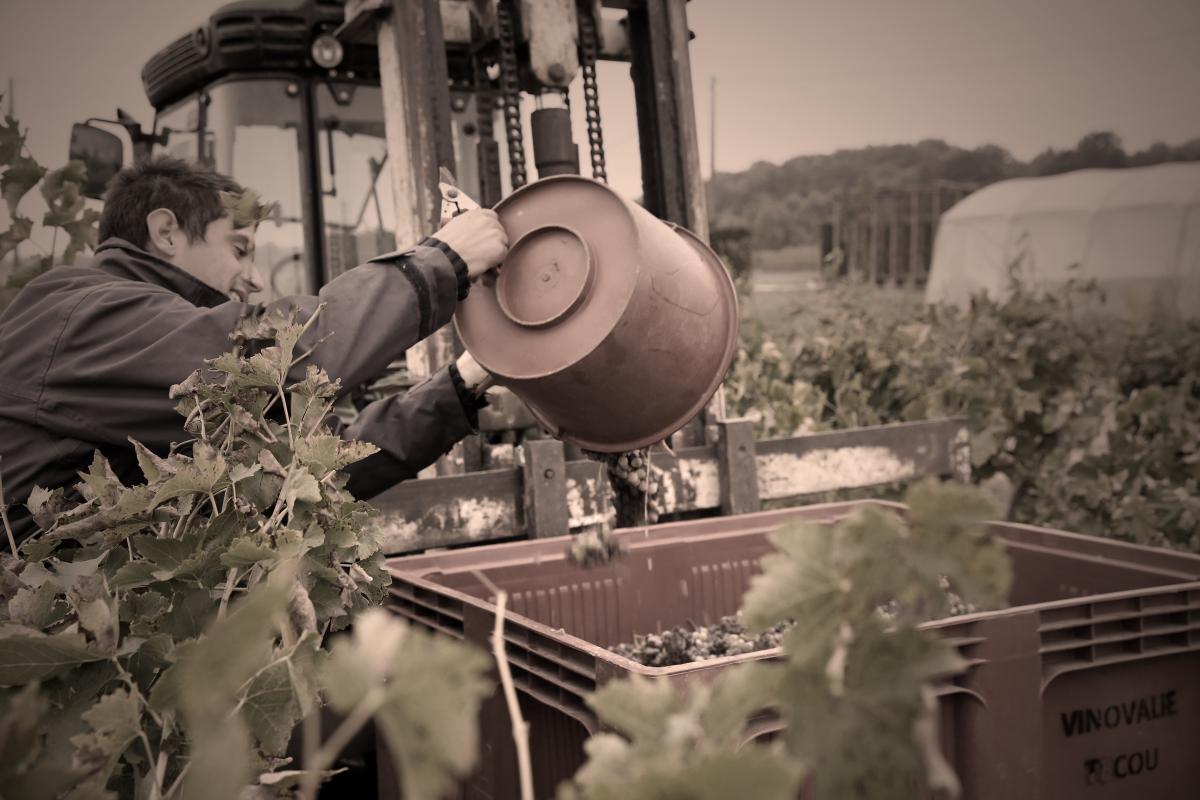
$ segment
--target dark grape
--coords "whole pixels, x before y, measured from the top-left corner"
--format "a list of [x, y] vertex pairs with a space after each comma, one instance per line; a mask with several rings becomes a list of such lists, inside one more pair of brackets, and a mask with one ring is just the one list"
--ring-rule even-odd
[[[724, 616], [715, 624], [704, 626], [687, 625], [675, 627], [660, 633], [643, 636], [635, 634], [633, 642], [620, 644], [610, 647], [610, 651], [646, 666], [663, 667], [770, 649], [780, 646], [784, 634], [794, 623], [790, 621], [780, 622], [767, 631], [756, 636], [750, 634], [743, 625], [740, 613], [733, 616]], [[944, 579], [942, 585], [950, 605], [948, 617], [974, 613], [977, 609], [952, 591]], [[894, 617], [899, 609], [894, 600], [879, 606], [878, 611], [885, 618]]]

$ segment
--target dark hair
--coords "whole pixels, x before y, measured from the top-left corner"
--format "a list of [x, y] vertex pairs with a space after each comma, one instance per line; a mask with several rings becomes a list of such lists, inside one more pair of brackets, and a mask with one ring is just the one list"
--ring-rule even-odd
[[139, 247], [146, 247], [149, 237], [146, 219], [150, 212], [162, 208], [172, 211], [190, 241], [203, 240], [208, 224], [228, 214], [229, 210], [222, 202], [221, 191], [240, 195], [246, 190], [231, 178], [200, 165], [169, 157], [155, 157], [122, 170], [110, 181], [99, 223], [99, 241], [119, 237]]

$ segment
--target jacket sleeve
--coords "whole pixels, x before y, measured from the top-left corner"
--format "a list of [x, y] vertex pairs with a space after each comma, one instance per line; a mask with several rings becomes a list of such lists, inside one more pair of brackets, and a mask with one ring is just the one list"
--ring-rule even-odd
[[183, 437], [182, 420], [168, 396], [168, 388], [231, 347], [230, 336], [243, 317], [264, 311], [296, 312], [299, 321], [307, 321], [323, 303], [323, 307], [296, 346], [297, 353], [313, 350], [311, 359], [294, 367], [291, 379], [301, 380], [308, 362], [321, 367], [347, 390], [378, 374], [414, 344], [450, 320], [467, 273], [464, 265], [433, 240], [426, 240], [419, 246], [351, 269], [322, 288], [318, 296], [294, 296], [277, 300], [264, 307], [231, 301], [212, 308], [200, 308], [163, 289], [135, 283], [106, 283], [89, 292], [70, 310], [54, 341], [55, 353], [46, 374], [38, 406], [39, 426], [84, 441], [125, 446], [130, 435], [153, 448], [164, 448]]
[[450, 364], [401, 395], [381, 399], [367, 406], [350, 425], [333, 425], [343, 439], [367, 441], [379, 447], [379, 452], [347, 468], [349, 491], [358, 499], [369, 499], [399, 482], [413, 477], [448, 451], [458, 441], [478, 428], [478, 409], [487, 403], [483, 398], [476, 399], [466, 388], [454, 365]]

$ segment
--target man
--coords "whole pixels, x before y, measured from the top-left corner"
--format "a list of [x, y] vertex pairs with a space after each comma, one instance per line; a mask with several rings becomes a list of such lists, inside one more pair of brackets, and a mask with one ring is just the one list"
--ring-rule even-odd
[[[313, 351], [309, 360], [294, 367], [290, 379], [302, 379], [307, 362], [320, 366], [346, 390], [378, 376], [408, 348], [448, 322], [473, 279], [499, 264], [507, 250], [507, 237], [494, 212], [482, 208], [457, 217], [411, 249], [376, 258], [337, 277], [313, 296], [292, 296], [259, 307], [247, 301], [264, 283], [253, 264], [255, 224], [254, 195], [229, 178], [175, 159], [156, 159], [122, 171], [111, 182], [100, 222], [100, 244], [90, 265], [55, 267], [27, 285], [0, 318], [0, 470], [16, 536], [24, 539], [36, 529], [23, 504], [33, 487], [71, 486], [99, 449], [126, 483], [141, 481], [130, 437], [161, 453], [187, 437], [168, 388], [231, 347], [230, 335], [246, 315], [295, 311], [302, 322], [322, 308], [295, 351]], [[407, 393], [372, 403], [340, 435], [377, 444], [381, 451], [351, 467], [348, 488], [359, 498], [370, 497], [426, 467], [476, 426], [486, 374], [467, 353]]]

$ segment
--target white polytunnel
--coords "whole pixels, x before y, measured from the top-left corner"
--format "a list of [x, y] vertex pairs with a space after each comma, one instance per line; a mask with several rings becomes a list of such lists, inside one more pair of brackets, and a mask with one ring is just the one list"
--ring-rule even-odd
[[983, 291], [997, 299], [1010, 291], [1012, 274], [1037, 289], [1054, 289], [1073, 279], [1081, 283], [1093, 280], [1105, 291], [1105, 309], [1126, 318], [1147, 319], [1164, 313], [1191, 318], [1200, 317], [1200, 163], [1173, 163], [1140, 168], [1083, 170], [1054, 176], [1011, 179], [987, 186], [963, 199], [942, 216], [937, 233], [925, 300], [966, 305], [972, 295]]

